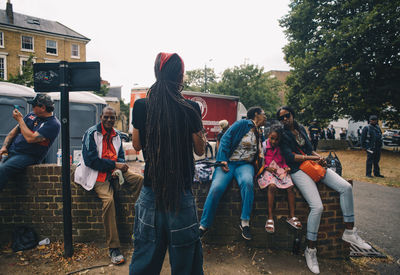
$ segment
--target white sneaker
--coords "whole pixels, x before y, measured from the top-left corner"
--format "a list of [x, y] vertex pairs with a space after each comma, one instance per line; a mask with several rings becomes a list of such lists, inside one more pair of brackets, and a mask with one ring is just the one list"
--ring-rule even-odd
[[346, 229], [345, 230], [342, 236], [342, 240], [343, 240], [356, 246], [362, 249], [370, 250], [369, 249], [373, 248], [367, 243], [358, 235], [356, 226], [352, 230]]
[[316, 254], [317, 253], [317, 249], [316, 248], [312, 249], [309, 249], [307, 246], [304, 253], [307, 265], [311, 272], [312, 272], [315, 274], [319, 274], [320, 272]]

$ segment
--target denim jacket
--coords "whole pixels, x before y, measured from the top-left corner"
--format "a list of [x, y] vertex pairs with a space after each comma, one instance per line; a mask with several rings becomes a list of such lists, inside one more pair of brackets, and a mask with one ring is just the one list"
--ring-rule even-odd
[[222, 137], [220, 143], [217, 155], [216, 161], [219, 162], [224, 161], [228, 161], [232, 154], [235, 150], [244, 136], [254, 127], [254, 123], [251, 120], [243, 119], [235, 122], [225, 133]]

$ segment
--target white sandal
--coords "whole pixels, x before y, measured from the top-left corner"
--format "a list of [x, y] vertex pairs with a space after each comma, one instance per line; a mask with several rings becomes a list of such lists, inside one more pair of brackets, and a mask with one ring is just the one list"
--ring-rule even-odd
[[285, 220], [293, 227], [298, 230], [302, 229], [302, 225], [298, 218], [297, 217], [293, 217], [290, 219]]
[[266, 232], [270, 233], [274, 233], [275, 232], [274, 221], [275, 220], [269, 219], [268, 219], [266, 223], [265, 228]]

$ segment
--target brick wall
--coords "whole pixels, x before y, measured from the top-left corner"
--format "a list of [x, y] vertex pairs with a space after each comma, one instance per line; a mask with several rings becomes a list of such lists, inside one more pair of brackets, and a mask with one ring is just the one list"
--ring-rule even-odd
[[[13, 228], [18, 225], [27, 225], [32, 226], [41, 238], [49, 237], [52, 240], [63, 240], [63, 212], [61, 174], [61, 167], [51, 164], [43, 164], [28, 167], [25, 174], [18, 176], [9, 182], [0, 194], [0, 242], [5, 242], [11, 239]], [[98, 199], [94, 191], [89, 192], [72, 182], [71, 187], [72, 207], [73, 237], [74, 241], [84, 241], [105, 240], [105, 237], [102, 220], [102, 205], [100, 199]], [[134, 206], [128, 191], [122, 188], [116, 197], [117, 202], [117, 219], [121, 242], [129, 242], [130, 240], [134, 218]]]
[[[291, 226], [287, 224], [286, 220], [288, 213], [287, 192], [284, 190], [277, 190], [275, 201], [274, 216], [275, 214], [275, 234], [267, 234], [264, 229], [267, 218], [267, 191], [259, 189], [257, 185], [255, 189], [255, 195], [252, 214], [250, 220], [251, 231], [254, 239], [249, 242], [249, 246], [276, 249], [292, 250], [293, 244], [296, 234], [295, 230]], [[324, 211], [321, 220], [318, 236], [318, 255], [330, 258], [340, 258], [349, 256], [349, 246], [341, 240], [344, 229], [343, 218], [340, 203], [339, 193], [320, 183], [318, 187], [324, 207]], [[232, 241], [238, 241], [242, 240], [241, 231], [239, 227], [241, 210], [241, 200], [239, 186], [234, 182], [230, 184], [222, 198], [217, 210], [214, 223], [205, 237], [203, 241], [213, 244], [225, 244]], [[305, 249], [305, 236], [309, 209], [308, 205], [297, 189], [295, 201], [296, 206], [295, 215], [299, 218], [303, 225], [303, 229], [300, 233], [301, 239], [301, 249]], [[197, 198], [197, 205], [200, 218], [209, 187], [209, 184], [194, 184], [194, 193]]]
[[[0, 242], [5, 242], [11, 239], [12, 231], [15, 226], [25, 224], [33, 227], [41, 238], [48, 237], [52, 240], [63, 240], [63, 232], [61, 168], [52, 164], [27, 167], [27, 172], [10, 181], [0, 195]], [[285, 221], [288, 211], [286, 191], [277, 191], [275, 210], [276, 220], [275, 224], [276, 234], [267, 234], [264, 229], [267, 212], [267, 193], [257, 187], [255, 191], [255, 197], [251, 221], [253, 240], [247, 243], [253, 247], [262, 247], [291, 250], [294, 239], [294, 232]], [[323, 185], [318, 186], [324, 206], [324, 210], [318, 238], [318, 254], [325, 257], [339, 257], [348, 256], [349, 248], [341, 239], [344, 228], [338, 193]], [[105, 240], [101, 214], [101, 202], [93, 191], [88, 192], [73, 183], [71, 187], [72, 201], [73, 235], [74, 241], [100, 241]], [[217, 211], [215, 221], [204, 241], [208, 243], [225, 244], [234, 241], [241, 241], [239, 225], [241, 209], [241, 198], [237, 183], [232, 183], [222, 198]], [[117, 204], [117, 219], [121, 242], [129, 242], [131, 237], [134, 218], [134, 205], [129, 191], [122, 188], [116, 196]], [[200, 218], [210, 184], [194, 184], [193, 189], [197, 200], [198, 212]], [[296, 198], [296, 215], [306, 228], [308, 205], [297, 191]], [[305, 228], [300, 236], [304, 245]]]

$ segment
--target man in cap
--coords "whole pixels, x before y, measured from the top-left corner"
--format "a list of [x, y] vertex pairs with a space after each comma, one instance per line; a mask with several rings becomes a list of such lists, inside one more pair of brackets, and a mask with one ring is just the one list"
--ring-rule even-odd
[[53, 115], [54, 107], [54, 103], [48, 95], [44, 94], [37, 94], [33, 100], [27, 102], [32, 105], [32, 112], [28, 113], [24, 118], [17, 108], [13, 110], [12, 116], [18, 123], [8, 134], [0, 150], [0, 158], [2, 161], [0, 164], [0, 192], [12, 174], [14, 175], [22, 171], [27, 166], [39, 163], [43, 160], [52, 144], [60, 132], [60, 121]]
[[367, 154], [366, 169], [366, 177], [372, 178], [372, 164], [374, 167], [374, 176], [383, 178], [384, 176], [380, 174], [380, 169], [379, 164], [381, 152], [382, 142], [382, 133], [380, 128], [377, 123], [378, 119], [376, 115], [371, 115], [369, 118], [369, 125], [365, 126], [362, 131], [361, 140], [361, 144], [362, 148], [366, 150]]

